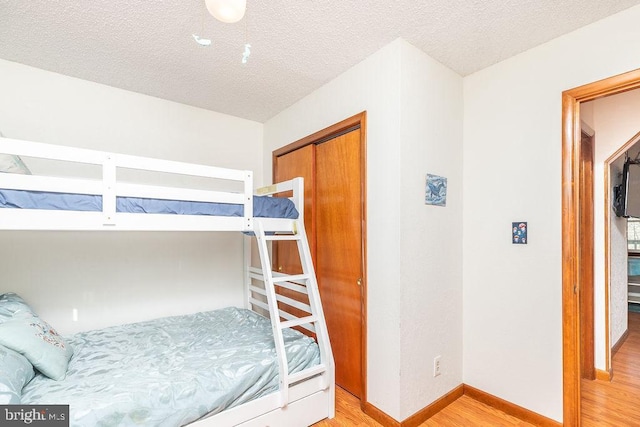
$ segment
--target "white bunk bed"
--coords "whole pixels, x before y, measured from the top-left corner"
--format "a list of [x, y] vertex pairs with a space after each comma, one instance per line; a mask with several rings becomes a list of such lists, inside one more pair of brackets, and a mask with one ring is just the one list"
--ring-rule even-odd
[[[255, 237], [257, 245], [245, 244], [245, 308], [269, 318], [278, 360], [278, 391], [196, 421], [195, 426], [307, 426], [325, 418], [333, 418], [335, 409], [334, 363], [303, 220], [303, 184], [301, 178], [257, 190], [262, 197], [289, 191], [293, 192], [292, 200], [299, 213], [298, 218], [255, 217], [252, 171], [228, 169], [32, 142], [0, 137], [0, 153], [18, 156], [94, 165], [102, 168], [102, 179], [94, 180], [71, 177], [57, 177], [0, 173], [0, 191], [37, 192], [49, 194], [70, 194], [97, 197], [101, 202], [101, 210], [84, 211], [18, 207], [10, 205], [0, 208], [0, 230], [72, 230], [106, 231], [110, 230], [155, 231], [239, 231], [245, 233], [244, 239], [248, 241]], [[183, 202], [214, 203], [240, 206], [239, 216], [122, 212], [119, 208], [120, 198], [136, 198]], [[120, 182], [117, 171], [121, 168], [224, 180], [243, 191], [216, 191]], [[319, 364], [292, 374], [288, 371], [283, 329], [302, 328], [312, 332], [317, 342], [320, 358]], [[304, 273], [293, 276], [271, 271], [270, 242], [279, 240], [296, 241]], [[277, 294], [276, 285], [302, 294], [309, 304]], [[251, 266], [251, 251], [257, 247], [261, 267]], [[294, 307], [296, 313], [305, 312], [303, 317], [295, 316], [288, 307]]]

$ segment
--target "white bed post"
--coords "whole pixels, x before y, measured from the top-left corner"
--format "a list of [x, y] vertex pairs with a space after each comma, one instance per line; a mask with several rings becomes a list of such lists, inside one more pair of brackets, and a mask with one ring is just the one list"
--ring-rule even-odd
[[253, 184], [253, 171], [246, 171], [246, 175], [244, 181], [244, 195], [245, 193], [244, 208], [245, 230], [253, 230], [253, 191], [254, 193]]
[[244, 309], [252, 309], [250, 301], [251, 295], [250, 287], [252, 283], [252, 279], [250, 274], [250, 270], [252, 266], [252, 237], [243, 234], [243, 251], [244, 273]]
[[103, 219], [103, 225], [115, 225], [116, 223], [115, 219], [116, 209], [116, 164], [113, 155], [108, 155], [105, 159], [102, 165], [103, 171], [103, 192], [102, 197]]
[[301, 176], [296, 178], [292, 179], [293, 195], [292, 200], [299, 214], [298, 221], [304, 224], [304, 180]]

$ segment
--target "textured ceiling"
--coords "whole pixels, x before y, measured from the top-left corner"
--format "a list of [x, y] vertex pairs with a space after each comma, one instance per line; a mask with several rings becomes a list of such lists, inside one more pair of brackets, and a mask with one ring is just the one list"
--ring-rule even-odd
[[[247, 17], [236, 24], [224, 24], [207, 15], [203, 0], [0, 0], [0, 58], [108, 85], [262, 122], [267, 120], [396, 38], [402, 37], [463, 76], [478, 70], [592, 22], [637, 4], [640, 0], [249, 0]], [[241, 64], [243, 45], [247, 40], [253, 46], [247, 65]], [[202, 47], [192, 39], [193, 33], [212, 40], [212, 46]]]

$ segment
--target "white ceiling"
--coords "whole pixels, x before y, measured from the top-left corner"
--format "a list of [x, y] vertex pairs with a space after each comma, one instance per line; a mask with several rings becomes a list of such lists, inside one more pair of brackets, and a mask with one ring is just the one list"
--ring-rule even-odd
[[[207, 14], [202, 0], [0, 0], [0, 58], [120, 88], [261, 122], [265, 121], [396, 38], [402, 37], [442, 63], [464, 76], [597, 20], [637, 4], [638, 0], [248, 0], [247, 18], [235, 24], [223, 24]], [[253, 46], [247, 65], [240, 64], [245, 41]], [[192, 38], [193, 33], [213, 40], [210, 47], [201, 47]]]

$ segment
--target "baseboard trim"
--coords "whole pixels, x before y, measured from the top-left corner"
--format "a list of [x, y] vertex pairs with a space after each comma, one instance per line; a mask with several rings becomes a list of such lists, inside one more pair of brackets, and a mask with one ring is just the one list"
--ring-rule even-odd
[[385, 427], [416, 427], [442, 410], [463, 395], [463, 385], [461, 384], [424, 408], [404, 420], [400, 422], [368, 402], [363, 405], [363, 412], [370, 417]]
[[487, 405], [502, 411], [523, 421], [542, 427], [560, 427], [563, 425], [556, 421], [505, 400], [465, 384], [464, 387], [464, 395], [465, 395]]
[[363, 412], [371, 418], [380, 424], [385, 427], [401, 427], [401, 423], [392, 417], [368, 402], [365, 402], [362, 406]]
[[626, 329], [625, 331], [612, 348], [611, 351], [611, 357], [616, 354], [624, 342], [625, 342], [629, 335], [629, 329]]
[[521, 420], [542, 427], [561, 427], [562, 424], [554, 420], [473, 387], [465, 384], [461, 384], [424, 408], [404, 420], [400, 422], [373, 405], [369, 402], [365, 402], [362, 407], [363, 412], [380, 424], [385, 427], [416, 427], [435, 415], [464, 395]]
[[464, 385], [461, 384], [424, 408], [401, 422], [401, 427], [416, 427], [418, 426], [442, 410], [462, 396], [464, 391]]
[[612, 377], [611, 371], [601, 370], [597, 369], [596, 368], [595, 373], [596, 380], [604, 381], [609, 382], [611, 381]]

